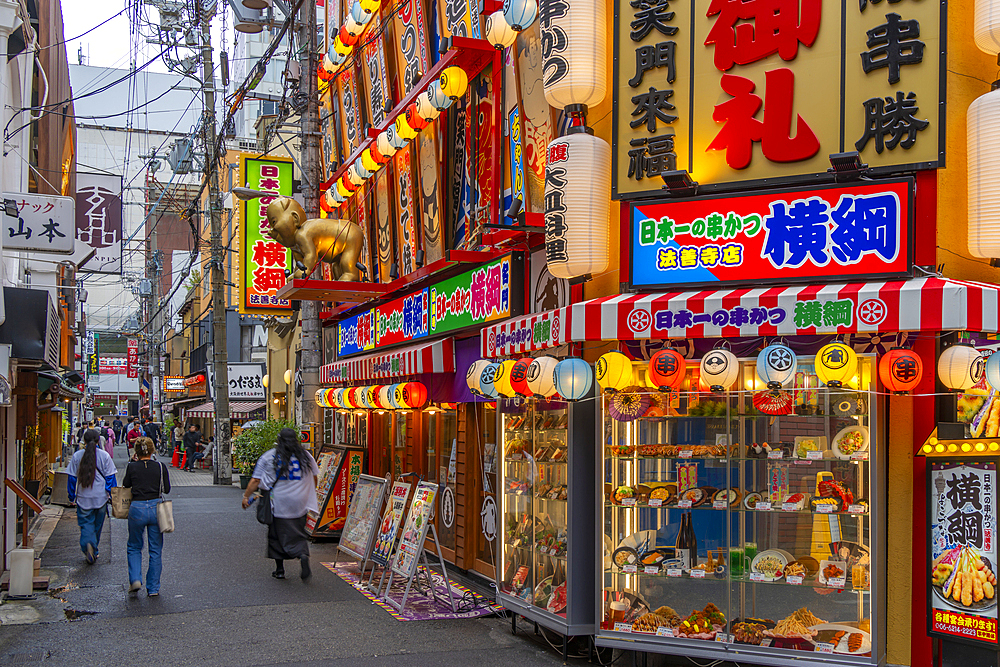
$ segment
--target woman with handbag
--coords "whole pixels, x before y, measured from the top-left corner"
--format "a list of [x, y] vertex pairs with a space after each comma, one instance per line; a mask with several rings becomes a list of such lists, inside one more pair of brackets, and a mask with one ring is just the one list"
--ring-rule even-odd
[[285, 579], [284, 560], [299, 559], [301, 566], [300, 579], [307, 580], [311, 575], [306, 520], [309, 511], [318, 512], [316, 489], [319, 471], [315, 459], [303, 448], [298, 431], [284, 427], [279, 433], [276, 445], [261, 456], [257, 463], [252, 477], [243, 496], [242, 506], [245, 510], [250, 504], [250, 497], [259, 487], [264, 490], [258, 509], [258, 520], [268, 524], [268, 545], [266, 557], [275, 561], [276, 567], [272, 576], [278, 579]]
[[106, 510], [110, 489], [117, 486], [116, 475], [116, 468], [111, 456], [99, 445], [101, 437], [99, 431], [90, 428], [83, 435], [84, 448], [74, 453], [67, 470], [68, 478], [68, 498], [76, 503], [78, 524], [81, 532], [80, 545], [88, 564], [93, 564], [97, 559], [101, 533], [107, 512]]
[[150, 460], [156, 448], [151, 438], [141, 437], [135, 440], [136, 460], [129, 462], [123, 481], [123, 487], [132, 488], [132, 498], [128, 516], [129, 536], [127, 546], [127, 557], [130, 593], [137, 592], [142, 586], [142, 556], [144, 536], [148, 539], [149, 561], [146, 577], [147, 596], [153, 597], [159, 594], [162, 559], [163, 532], [173, 531], [172, 511], [169, 518], [169, 526], [160, 526], [163, 519], [160, 504], [164, 502], [162, 495], [170, 491], [169, 475], [165, 464]]

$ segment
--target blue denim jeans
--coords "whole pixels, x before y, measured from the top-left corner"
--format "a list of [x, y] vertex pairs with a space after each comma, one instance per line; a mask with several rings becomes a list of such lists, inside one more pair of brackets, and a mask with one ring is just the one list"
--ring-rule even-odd
[[80, 530], [80, 549], [85, 553], [88, 544], [93, 545], [95, 556], [98, 552], [101, 534], [106, 516], [106, 505], [102, 505], [101, 507], [89, 510], [77, 507], [77, 517]]
[[129, 533], [127, 548], [127, 557], [129, 582], [142, 581], [142, 557], [144, 533], [148, 535], [149, 558], [146, 580], [146, 590], [148, 595], [159, 591], [162, 566], [161, 557], [163, 538], [158, 526], [156, 509], [160, 499], [142, 501], [133, 501], [130, 506], [128, 521]]

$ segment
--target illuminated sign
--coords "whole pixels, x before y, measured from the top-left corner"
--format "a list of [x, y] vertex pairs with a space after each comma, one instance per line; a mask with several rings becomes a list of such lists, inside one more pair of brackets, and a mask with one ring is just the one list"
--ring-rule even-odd
[[163, 381], [163, 392], [179, 392], [184, 390], [185, 384], [185, 378], [182, 376], [164, 376]]
[[290, 251], [284, 246], [268, 237], [265, 232], [269, 227], [266, 214], [268, 205], [279, 196], [291, 196], [293, 171], [291, 161], [278, 158], [257, 159], [241, 154], [241, 182], [246, 183], [248, 188], [268, 192], [267, 196], [240, 202], [240, 313], [272, 314], [290, 311], [289, 301], [276, 297], [277, 290], [284, 286], [286, 281], [285, 270], [291, 268]]

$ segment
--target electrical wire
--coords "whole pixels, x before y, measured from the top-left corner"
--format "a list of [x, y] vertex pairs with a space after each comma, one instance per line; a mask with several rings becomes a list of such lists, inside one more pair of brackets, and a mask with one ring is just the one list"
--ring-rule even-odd
[[63, 45], [81, 38], [103, 26], [124, 13], [130, 9], [127, 5], [126, 7], [101, 23], [75, 37], [63, 40], [63, 41], [48, 45], [44, 47], [40, 47], [39, 51]]

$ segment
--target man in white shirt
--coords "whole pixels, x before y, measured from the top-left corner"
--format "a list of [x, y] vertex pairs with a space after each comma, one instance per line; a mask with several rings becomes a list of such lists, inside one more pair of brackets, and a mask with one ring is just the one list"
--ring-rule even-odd
[[[94, 563], [98, 555], [98, 547], [105, 517], [110, 488], [117, 487], [116, 468], [112, 458], [103, 448], [98, 446], [101, 437], [97, 430], [88, 430], [84, 436], [85, 447], [74, 453], [67, 470], [69, 499], [76, 502], [78, 524], [81, 530], [80, 545], [88, 563]], [[83, 464], [84, 457], [91, 451], [95, 454], [93, 481], [88, 486], [78, 485], [78, 477], [83, 475], [87, 466]]]

